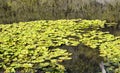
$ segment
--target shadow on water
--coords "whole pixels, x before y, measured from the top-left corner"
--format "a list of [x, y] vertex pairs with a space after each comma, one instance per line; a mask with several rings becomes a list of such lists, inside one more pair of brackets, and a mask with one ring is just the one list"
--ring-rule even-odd
[[66, 73], [97, 73], [101, 71], [99, 67], [99, 63], [104, 60], [99, 56], [99, 49], [92, 49], [82, 44], [81, 44], [77, 46], [68, 46], [64, 45], [60, 46], [60, 48], [64, 48], [68, 50], [68, 52], [72, 53], [72, 59], [68, 61], [66, 61], [62, 63], [66, 68], [67, 69]]
[[105, 28], [101, 29], [101, 31], [106, 32], [110, 32], [108, 33], [112, 34], [116, 36], [120, 36], [120, 23], [116, 23], [118, 24], [113, 26], [108, 27], [106, 24]]

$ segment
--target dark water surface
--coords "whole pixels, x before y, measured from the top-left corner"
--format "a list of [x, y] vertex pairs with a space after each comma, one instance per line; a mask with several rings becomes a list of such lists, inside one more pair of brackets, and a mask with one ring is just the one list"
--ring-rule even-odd
[[96, 73], [100, 72], [99, 63], [103, 60], [99, 55], [99, 50], [97, 49], [92, 49], [88, 47], [81, 44], [82, 45], [74, 46], [68, 46], [64, 45], [60, 48], [64, 48], [68, 50], [68, 52], [71, 52], [72, 54], [72, 59], [68, 61], [66, 61], [62, 64], [66, 67], [67, 71], [66, 73]]

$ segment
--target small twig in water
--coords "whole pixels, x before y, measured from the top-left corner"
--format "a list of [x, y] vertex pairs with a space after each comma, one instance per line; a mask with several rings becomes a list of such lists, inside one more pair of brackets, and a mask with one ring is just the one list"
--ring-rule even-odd
[[106, 73], [106, 72], [103, 61], [99, 64], [99, 65], [102, 71], [102, 73]]

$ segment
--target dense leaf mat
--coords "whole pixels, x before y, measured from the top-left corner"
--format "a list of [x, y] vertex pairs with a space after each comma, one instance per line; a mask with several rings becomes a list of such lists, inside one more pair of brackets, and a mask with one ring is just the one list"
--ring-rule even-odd
[[55, 47], [63, 45], [63, 44], [71, 46], [76, 46], [82, 43], [83, 44], [94, 49], [99, 49], [100, 51], [100, 56], [104, 58], [104, 60], [109, 67], [108, 70], [114, 72], [114, 73], [118, 73], [120, 69], [120, 53], [119, 55], [120, 49], [120, 37], [116, 37], [108, 32], [103, 32], [98, 29], [103, 28], [104, 28], [105, 21], [95, 20], [85, 20], [77, 19], [74, 19], [70, 20], [54, 20], [56, 21], [48, 20], [44, 20], [27, 22], [23, 22], [10, 24], [6, 25], [2, 24], [0, 26], [0, 69], [8, 73], [11, 72], [15, 72], [19, 70], [19, 71], [24, 73], [29, 72], [33, 72], [33, 73], [39, 70], [43, 71], [47, 73], [64, 73], [65, 69], [65, 67], [59, 63], [63, 61], [64, 60], [69, 60], [70, 58], [71, 53], [68, 53], [67, 51], [60, 48], [49, 49], [51, 48], [49, 47]]

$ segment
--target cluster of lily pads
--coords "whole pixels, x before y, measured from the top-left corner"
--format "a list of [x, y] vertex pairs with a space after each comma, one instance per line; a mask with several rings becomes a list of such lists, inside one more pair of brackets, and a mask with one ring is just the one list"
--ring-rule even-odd
[[[87, 20], [77, 19], [74, 19], [70, 20], [43, 20], [27, 22], [23, 22], [10, 24], [5, 25], [3, 24], [0, 25], [0, 69], [8, 73], [10, 72], [14, 72], [19, 71], [24, 73], [27, 72], [33, 72], [33, 73], [39, 70], [43, 71], [47, 73], [64, 73], [65, 69], [65, 67], [59, 63], [62, 62], [62, 61], [71, 59], [70, 57], [71, 53], [68, 53], [67, 50], [64, 50], [60, 48], [54, 48], [60, 46], [63, 44], [71, 46], [76, 46], [82, 43], [85, 45], [90, 47], [94, 49], [99, 49], [100, 51], [100, 56], [104, 58], [104, 60], [107, 64], [105, 65], [111, 64], [109, 70], [111, 70], [115, 73], [119, 72], [120, 68], [120, 53], [119, 55], [120, 49], [120, 37], [116, 37], [108, 32], [103, 32], [99, 30], [102, 28], [104, 28], [105, 21], [97, 20]], [[51, 49], [50, 47], [55, 47]]]

